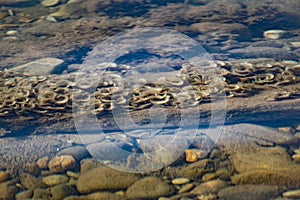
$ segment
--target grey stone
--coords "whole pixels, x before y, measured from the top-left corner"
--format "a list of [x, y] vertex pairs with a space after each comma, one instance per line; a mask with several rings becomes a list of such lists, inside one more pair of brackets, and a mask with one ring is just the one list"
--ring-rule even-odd
[[56, 154], [57, 156], [64, 155], [69, 155], [73, 156], [73, 158], [78, 161], [79, 161], [90, 156], [90, 155], [86, 148], [82, 146], [74, 146], [76, 147], [71, 147], [64, 149], [60, 151]]
[[43, 58], [38, 60], [37, 60], [9, 69], [9, 71], [14, 71], [20, 73], [27, 73], [31, 75], [37, 75], [35, 76], [42, 75], [48, 75], [53, 73], [57, 67], [58, 67], [64, 63], [64, 61], [60, 59], [54, 58]]

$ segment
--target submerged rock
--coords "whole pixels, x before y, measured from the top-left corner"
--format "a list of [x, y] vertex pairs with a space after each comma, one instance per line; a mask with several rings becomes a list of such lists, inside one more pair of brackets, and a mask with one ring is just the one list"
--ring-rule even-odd
[[156, 177], [146, 177], [136, 182], [131, 186], [130, 186], [126, 192], [126, 196], [130, 199], [149, 199], [158, 198], [162, 196], [166, 196], [171, 195], [174, 191], [174, 190], [171, 186], [164, 182], [160, 179]]
[[93, 192], [101, 190], [110, 190], [125, 189], [135, 182], [138, 178], [137, 174], [132, 174], [124, 172], [122, 172], [106, 167], [99, 167], [90, 170], [80, 175], [78, 181], [77, 185], [77, 189], [80, 193], [84, 194]]

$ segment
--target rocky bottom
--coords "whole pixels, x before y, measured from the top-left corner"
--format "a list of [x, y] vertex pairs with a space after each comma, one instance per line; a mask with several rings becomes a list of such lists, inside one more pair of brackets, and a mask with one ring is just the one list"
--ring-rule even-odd
[[[300, 126], [272, 128], [249, 124], [237, 124], [222, 127], [223, 132], [220, 138], [213, 135], [216, 130], [212, 129], [211, 139], [216, 141], [216, 145], [210, 153], [204, 158], [197, 157], [193, 160], [187, 160], [188, 152], [172, 164], [158, 171], [145, 173], [130, 173], [118, 171], [108, 167], [91, 157], [89, 153], [76, 134], [61, 134], [29, 136], [21, 138], [0, 138], [1, 155], [0, 188], [0, 199], [53, 199], [57, 200], [100, 199], [142, 199], [177, 200], [250, 199], [300, 199], [300, 155], [299, 142]], [[193, 151], [198, 151], [194, 147]]]

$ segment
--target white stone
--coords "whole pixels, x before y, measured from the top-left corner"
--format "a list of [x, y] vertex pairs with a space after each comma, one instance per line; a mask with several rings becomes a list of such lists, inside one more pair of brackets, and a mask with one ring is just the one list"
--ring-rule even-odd
[[287, 34], [287, 31], [281, 30], [267, 30], [269, 31], [265, 31], [263, 34], [265, 38], [272, 39], [277, 40], [275, 39], [280, 39]]
[[42, 5], [48, 7], [55, 6], [61, 2], [58, 0], [45, 0], [41, 2]]

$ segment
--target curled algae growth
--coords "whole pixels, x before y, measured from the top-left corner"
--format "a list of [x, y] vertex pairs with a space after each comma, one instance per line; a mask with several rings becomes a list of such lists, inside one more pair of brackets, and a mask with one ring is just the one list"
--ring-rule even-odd
[[95, 105], [94, 114], [99, 114], [113, 109], [117, 106], [122, 106], [134, 110], [140, 110], [148, 108], [155, 105], [161, 105], [169, 107], [189, 107], [196, 106], [202, 103], [209, 102], [212, 95], [217, 93], [224, 89], [228, 97], [246, 97], [254, 95], [264, 90], [272, 89], [276, 89], [276, 93], [269, 99], [276, 100], [292, 98], [297, 98], [300, 94], [300, 88], [284, 89], [280, 87], [284, 85], [295, 84], [300, 82], [300, 63], [277, 62], [268, 60], [264, 62], [238, 61], [227, 62], [219, 61], [214, 63], [220, 71], [222, 79], [215, 80], [198, 72], [195, 67], [189, 64], [182, 64], [181, 69], [173, 73], [165, 73], [153, 83], [142, 82], [146, 80], [139, 80], [144, 84], [140, 87], [133, 87], [130, 93], [121, 90], [117, 87], [122, 77], [113, 70], [129, 70], [130, 67], [125, 65], [107, 64], [107, 71], [103, 74], [102, 79], [98, 84], [95, 91], [90, 95], [80, 92], [93, 86], [87, 81], [83, 84], [77, 85], [75, 79], [79, 76], [85, 76], [79, 72], [74, 72], [69, 74], [40, 76], [32, 76], [9, 71], [4, 71], [0, 73], [1, 78], [0, 85], [1, 96], [0, 99], [0, 116], [19, 115], [34, 113], [46, 115], [51, 115], [57, 112], [65, 113], [71, 112], [72, 108], [72, 98], [81, 103], [93, 101]]

